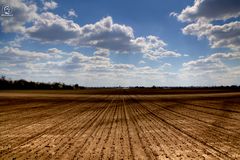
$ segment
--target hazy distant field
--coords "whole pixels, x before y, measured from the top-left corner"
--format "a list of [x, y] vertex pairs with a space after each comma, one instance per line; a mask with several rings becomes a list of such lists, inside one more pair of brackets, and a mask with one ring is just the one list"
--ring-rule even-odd
[[157, 90], [143, 89], [137, 90], [117, 89], [87, 90], [76, 91], [0, 91], [0, 159], [71, 159], [205, 159], [240, 159], [240, 92], [236, 92], [220, 90]]

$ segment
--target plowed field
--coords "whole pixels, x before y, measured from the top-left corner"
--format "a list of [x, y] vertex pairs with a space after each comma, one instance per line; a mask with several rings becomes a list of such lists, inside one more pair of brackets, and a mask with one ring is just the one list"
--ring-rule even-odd
[[240, 93], [231, 93], [167, 94], [156, 94], [152, 95], [134, 94], [128, 94], [126, 89], [123, 94], [97, 94], [61, 93], [55, 94], [51, 93], [38, 93], [0, 92], [0, 159], [90, 159], [202, 159], [240, 159]]

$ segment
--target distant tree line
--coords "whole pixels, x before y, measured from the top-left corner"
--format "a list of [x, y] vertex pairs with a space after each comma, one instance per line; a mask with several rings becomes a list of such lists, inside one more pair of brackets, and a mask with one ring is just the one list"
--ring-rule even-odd
[[139, 89], [144, 88], [161, 89], [240, 89], [240, 84], [238, 87], [238, 85], [222, 86], [185, 86], [187, 87], [183, 86], [170, 87], [166, 86], [166, 87], [161, 86], [157, 86], [153, 85], [152, 87], [148, 87], [140, 86], [128, 87], [131, 88], [135, 88]]
[[[4, 76], [1, 76], [0, 79], [0, 90], [9, 89], [23, 89], [28, 90], [32, 89], [51, 90], [68, 90], [79, 89], [83, 89], [87, 88], [83, 86], [79, 86], [78, 84], [73, 85], [69, 85], [62, 83], [58, 82], [48, 83], [38, 82], [23, 80], [25, 79], [15, 80], [8, 79]], [[127, 89], [143, 89], [147, 88], [152, 89], [240, 89], [240, 85], [222, 86], [198, 86], [180, 87], [182, 86], [176, 87], [160, 86], [156, 86], [154, 85], [151, 87], [138, 86], [124, 87], [119, 86], [115, 87], [87, 87], [90, 88], [94, 89], [107, 88], [117, 88], [122, 89], [120, 88]]]
[[6, 77], [5, 76], [1, 76], [0, 81], [0, 89], [23, 89], [27, 90], [34, 89], [51, 90], [68, 90], [79, 89], [83, 89], [86, 87], [80, 86], [77, 84], [73, 85], [69, 85], [62, 83], [57, 82], [51, 83], [35, 82], [31, 81], [27, 81], [23, 79], [17, 80], [6, 79]]

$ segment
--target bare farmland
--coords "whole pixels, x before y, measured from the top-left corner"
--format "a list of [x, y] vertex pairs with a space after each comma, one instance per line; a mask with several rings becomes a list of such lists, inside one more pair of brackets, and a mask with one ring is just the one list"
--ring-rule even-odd
[[[108, 159], [240, 159], [240, 93], [223, 93], [173, 94], [128, 94], [127, 91], [106, 91], [107, 94], [85, 93], [50, 93], [46, 92], [0, 92], [0, 159]], [[117, 92], [124, 92], [122, 95]]]

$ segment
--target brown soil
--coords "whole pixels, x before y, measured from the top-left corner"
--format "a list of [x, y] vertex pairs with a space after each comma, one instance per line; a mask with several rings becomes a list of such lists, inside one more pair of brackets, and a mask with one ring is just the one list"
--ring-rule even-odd
[[9, 91], [0, 93], [0, 159], [114, 159], [225, 159], [240, 159], [240, 92], [225, 93], [221, 92], [215, 93], [190, 92], [178, 94], [159, 94], [131, 94], [126, 90], [117, 90], [118, 95], [114, 90], [106, 92], [108, 94], [87, 94], [86, 89], [83, 94], [71, 92], [64, 93], [63, 91], [55, 93], [37, 92]]

